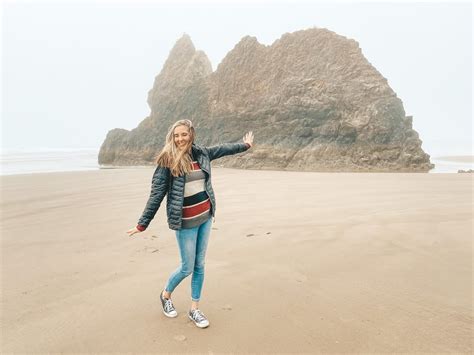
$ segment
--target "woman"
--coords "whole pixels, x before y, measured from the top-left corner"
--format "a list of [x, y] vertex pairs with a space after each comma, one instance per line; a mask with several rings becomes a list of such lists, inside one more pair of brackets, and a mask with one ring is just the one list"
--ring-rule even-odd
[[176, 317], [177, 313], [171, 299], [171, 294], [179, 283], [186, 277], [192, 274], [191, 287], [192, 301], [188, 316], [198, 327], [203, 328], [209, 326], [209, 321], [198, 308], [204, 277], [205, 256], [213, 219], [216, 209], [216, 203], [211, 181], [211, 161], [220, 157], [247, 151], [253, 144], [253, 132], [248, 132], [243, 139], [243, 143], [227, 143], [210, 147], [201, 147], [194, 144], [195, 130], [190, 120], [180, 120], [175, 123], [167, 133], [165, 145], [157, 158], [157, 167], [153, 175], [151, 193], [142, 215], [138, 222], [137, 226], [127, 231], [130, 236], [145, 230], [155, 215], [165, 195], [167, 194], [167, 216], [169, 228], [175, 231], [181, 257], [181, 265], [173, 272], [160, 296], [164, 314], [169, 317]]

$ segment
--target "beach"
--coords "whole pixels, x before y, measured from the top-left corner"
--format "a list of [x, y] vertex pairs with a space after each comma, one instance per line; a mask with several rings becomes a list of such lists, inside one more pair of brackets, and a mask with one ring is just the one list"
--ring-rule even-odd
[[213, 185], [217, 200], [217, 210], [206, 258], [206, 271], [200, 307], [211, 323], [207, 329], [198, 329], [186, 316], [190, 301], [190, 276], [174, 290], [172, 298], [179, 314], [174, 320], [164, 316], [158, 296], [169, 276], [179, 264], [179, 253], [174, 233], [167, 225], [165, 200], [147, 231], [130, 237], [125, 232], [137, 223], [149, 195], [153, 168], [111, 169], [2, 176], [1, 224], [2, 353], [387, 353], [473, 353], [472, 284], [473, 180], [471, 174], [378, 173], [330, 173], [213, 169]]

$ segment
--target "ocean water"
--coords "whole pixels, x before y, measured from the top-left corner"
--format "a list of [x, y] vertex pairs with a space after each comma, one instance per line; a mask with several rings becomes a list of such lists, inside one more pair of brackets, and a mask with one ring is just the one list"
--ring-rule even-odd
[[457, 173], [459, 169], [465, 171], [470, 169], [474, 169], [474, 164], [471, 159], [471, 162], [455, 161], [451, 161], [445, 160], [438, 158], [430, 158], [431, 163], [436, 165], [434, 169], [430, 170], [430, 173]]
[[[4, 150], [0, 153], [1, 171], [1, 175], [28, 174], [50, 172], [73, 171], [94, 170], [100, 169], [97, 158], [100, 149], [93, 148], [71, 149], [55, 149], [43, 148], [45, 149], [27, 150]], [[430, 173], [457, 173], [458, 170], [465, 170], [474, 169], [474, 165], [472, 162], [452, 161], [447, 161], [435, 158], [431, 158], [431, 162], [435, 164], [435, 168], [430, 171]]]
[[100, 168], [98, 162], [98, 158], [99, 149], [93, 148], [86, 148], [70, 149], [68, 148], [58, 149], [42, 148], [44, 149], [27, 150], [29, 149], [19, 150], [2, 150], [0, 154], [1, 171], [1, 175], [31, 174], [36, 173], [52, 172], [71, 171], [96, 170]]

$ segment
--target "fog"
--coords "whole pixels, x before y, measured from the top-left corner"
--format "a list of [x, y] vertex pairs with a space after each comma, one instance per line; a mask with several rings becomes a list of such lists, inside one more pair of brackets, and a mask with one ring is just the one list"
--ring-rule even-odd
[[151, 112], [146, 102], [148, 92], [175, 42], [185, 33], [190, 36], [196, 48], [205, 52], [215, 68], [228, 52], [246, 35], [256, 36], [260, 43], [270, 45], [284, 33], [313, 27], [322, 27], [358, 41], [364, 55], [385, 78], [403, 102], [406, 114], [413, 116], [413, 125], [423, 142], [423, 149], [432, 156], [443, 155], [472, 154], [472, 7], [471, 3], [355, 3], [265, 2], [221, 3], [200, 1], [172, 3], [98, 1], [94, 2], [36, 2], [2, 2], [2, 149], [83, 148], [99, 148], [109, 130], [117, 127], [132, 129]]

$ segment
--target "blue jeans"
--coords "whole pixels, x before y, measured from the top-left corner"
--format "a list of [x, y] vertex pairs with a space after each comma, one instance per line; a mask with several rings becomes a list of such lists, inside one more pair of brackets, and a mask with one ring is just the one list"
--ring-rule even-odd
[[207, 246], [212, 224], [212, 216], [209, 220], [194, 228], [176, 230], [176, 236], [179, 247], [181, 258], [181, 264], [171, 275], [165, 288], [166, 292], [173, 292], [180, 282], [192, 273], [191, 288], [191, 292], [192, 300], [196, 302], [200, 300], [201, 292], [204, 279], [204, 273], [205, 257]]

